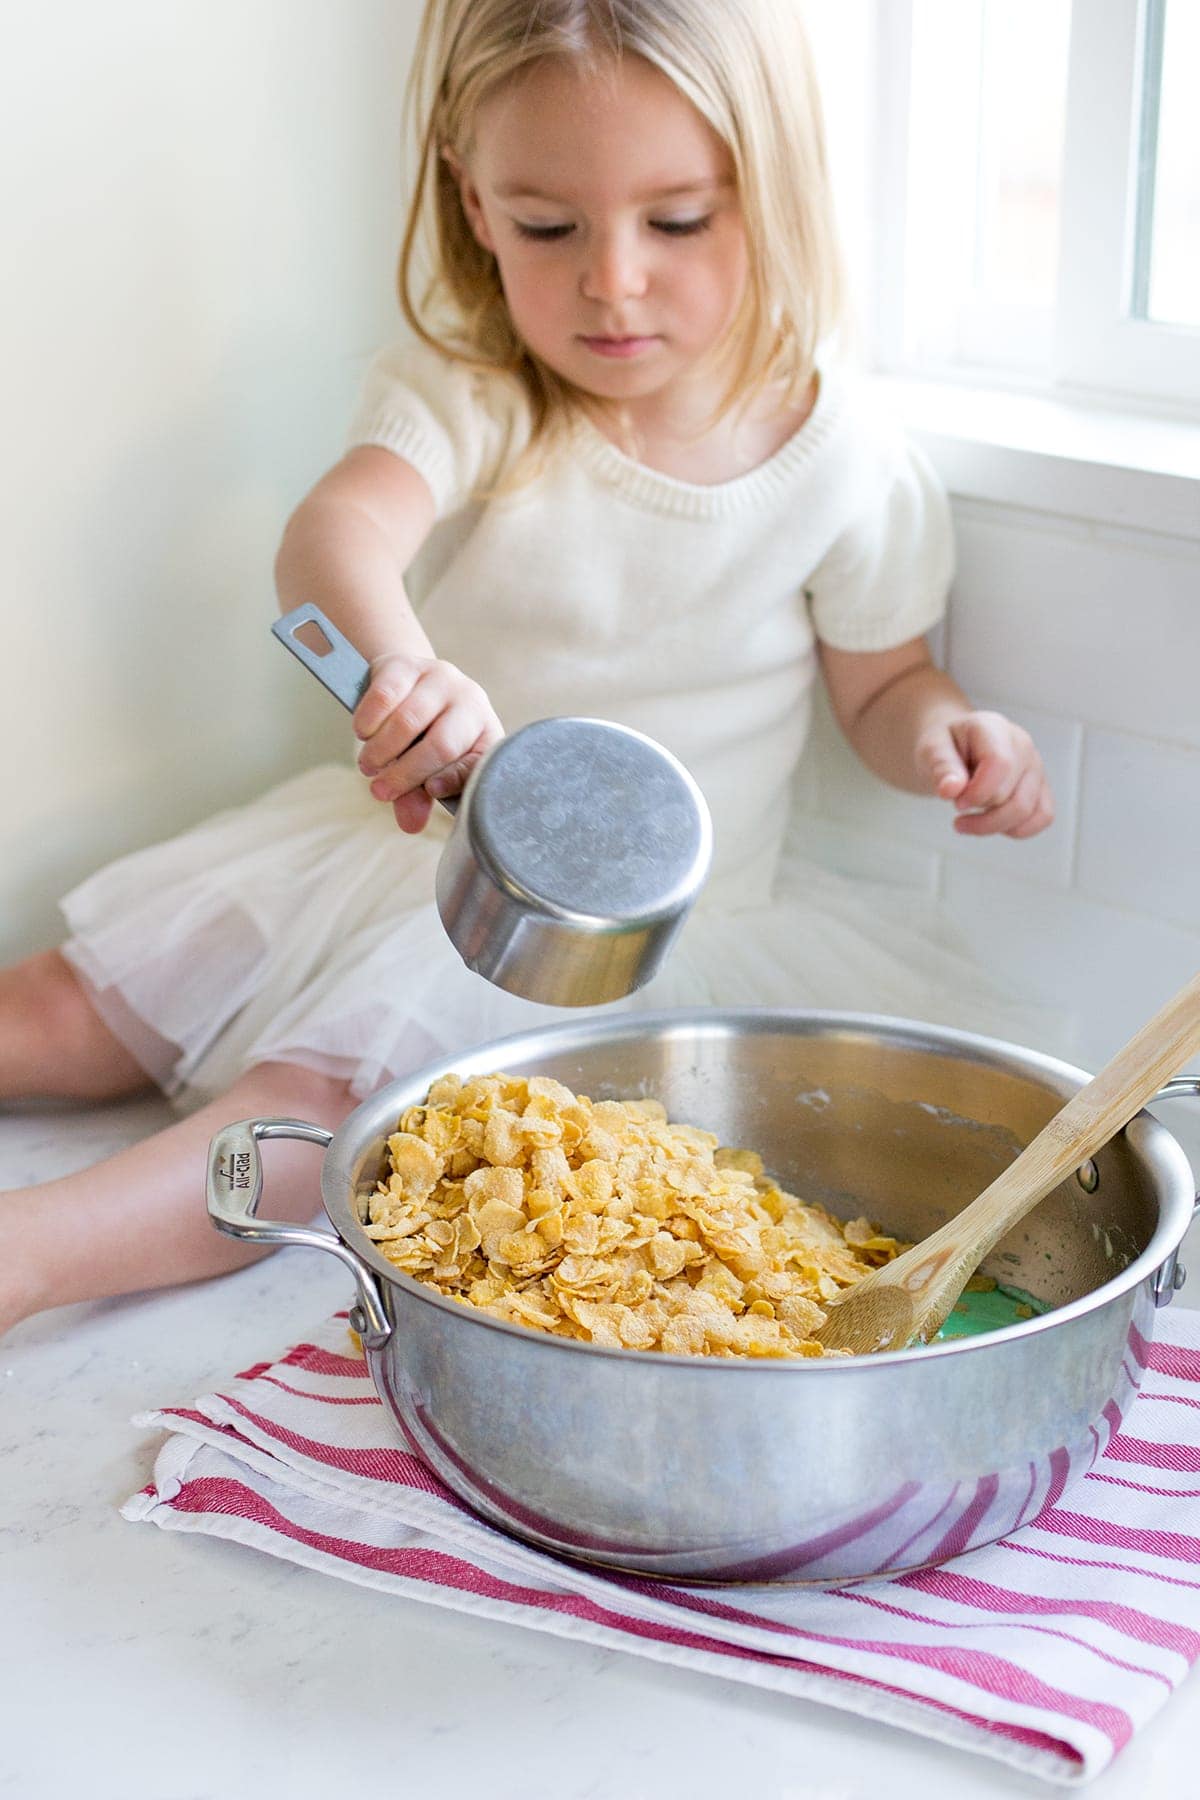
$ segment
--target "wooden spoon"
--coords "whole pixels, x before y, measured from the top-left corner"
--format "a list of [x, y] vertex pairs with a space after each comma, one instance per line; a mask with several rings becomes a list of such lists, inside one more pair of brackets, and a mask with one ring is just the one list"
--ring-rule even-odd
[[913, 1341], [928, 1342], [945, 1320], [981, 1259], [1056, 1186], [1111, 1139], [1200, 1046], [1200, 978], [1198, 974], [1069, 1100], [989, 1187], [960, 1213], [921, 1242], [843, 1292], [831, 1305], [825, 1325], [815, 1334], [825, 1347], [860, 1354], [902, 1348]]

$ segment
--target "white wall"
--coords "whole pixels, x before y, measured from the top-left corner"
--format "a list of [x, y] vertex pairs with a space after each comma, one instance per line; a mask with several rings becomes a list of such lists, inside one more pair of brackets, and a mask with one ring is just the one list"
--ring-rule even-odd
[[57, 895], [102, 861], [182, 827], [349, 743], [342, 712], [270, 637], [273, 555], [289, 508], [336, 457], [362, 366], [397, 318], [391, 287], [402, 193], [400, 95], [419, 0], [48, 0], [6, 11], [0, 90], [4, 278], [0, 286], [0, 389], [4, 396], [0, 732], [5, 768], [0, 815], [0, 958], [58, 940]]

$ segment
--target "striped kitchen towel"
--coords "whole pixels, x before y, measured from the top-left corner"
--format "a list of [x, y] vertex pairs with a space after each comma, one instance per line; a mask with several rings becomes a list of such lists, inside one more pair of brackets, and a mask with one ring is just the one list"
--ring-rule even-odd
[[[1077, 1783], [1095, 1777], [1165, 1702], [1200, 1652], [1200, 1313], [1179, 1309], [1159, 1315], [1155, 1343], [1132, 1338], [1141, 1386], [1122, 1427], [1064, 1494], [1065, 1469], [1058, 1470], [1035, 1521], [999, 1543], [968, 1550], [940, 1567], [863, 1585], [821, 1590], [781, 1586], [687, 1588], [586, 1569], [521, 1544], [472, 1515], [395, 1437], [342, 1313], [276, 1362], [258, 1364], [192, 1404], [140, 1416], [136, 1423], [168, 1429], [151, 1484], [125, 1504], [124, 1516], [170, 1529], [215, 1534], [358, 1583], [805, 1697], [992, 1756], [1054, 1782]], [[987, 1494], [971, 1509], [981, 1535]]]

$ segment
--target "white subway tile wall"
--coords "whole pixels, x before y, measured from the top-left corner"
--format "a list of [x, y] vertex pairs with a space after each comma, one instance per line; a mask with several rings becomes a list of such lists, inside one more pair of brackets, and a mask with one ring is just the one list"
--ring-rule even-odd
[[[1079, 885], [1085, 891], [1113, 905], [1137, 911], [1144, 906], [1148, 891], [1155, 897], [1154, 911], [1187, 930], [1200, 928], [1200, 748], [1099, 730], [1088, 730], [1080, 800]], [[1200, 702], [1200, 667], [1194, 669]]]
[[1200, 711], [1195, 654], [1200, 642], [1200, 517], [1194, 540], [1118, 529], [973, 501], [955, 502], [959, 566], [949, 630], [953, 670], [970, 692], [984, 691], [1067, 719], [1171, 743], [1200, 747]]
[[[802, 793], [807, 844], [814, 859], [853, 876], [875, 875], [941, 894], [982, 963], [1011, 987], [1063, 1013], [1063, 1042], [1044, 1047], [1094, 1069], [1200, 967], [1200, 517], [1195, 538], [1131, 531], [954, 495], [959, 567], [943, 637], [943, 660], [976, 703], [1005, 711], [1032, 732], [1048, 765], [1058, 806], [1055, 824], [1035, 841], [970, 840], [953, 833], [949, 808], [888, 790], [856, 762], [823, 706], [817, 708], [811, 769]], [[1160, 1113], [1200, 1165], [1200, 1104], [1176, 1101]]]

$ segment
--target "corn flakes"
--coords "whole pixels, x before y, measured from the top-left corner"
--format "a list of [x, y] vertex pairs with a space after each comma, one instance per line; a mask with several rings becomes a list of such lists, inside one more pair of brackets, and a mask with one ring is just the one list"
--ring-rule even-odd
[[610, 1347], [718, 1357], [807, 1358], [832, 1355], [815, 1339], [830, 1299], [905, 1248], [862, 1217], [842, 1224], [823, 1209], [782, 1191], [753, 1151], [720, 1146], [712, 1133], [670, 1121], [655, 1100], [591, 1101], [548, 1077], [495, 1074], [463, 1080], [451, 1074], [434, 1084], [423, 1104], [407, 1109], [389, 1140], [387, 1165], [367, 1203], [366, 1231], [388, 1261], [444, 1295], [527, 1329]]

